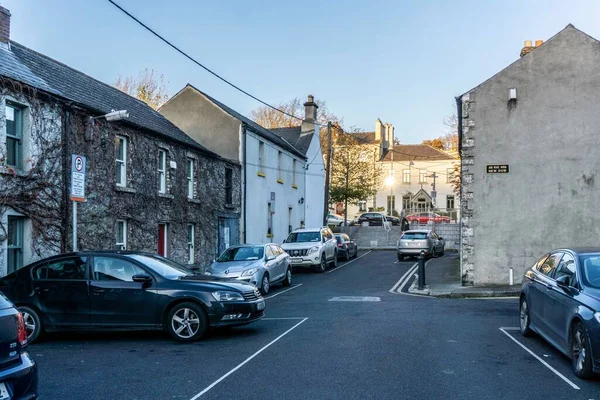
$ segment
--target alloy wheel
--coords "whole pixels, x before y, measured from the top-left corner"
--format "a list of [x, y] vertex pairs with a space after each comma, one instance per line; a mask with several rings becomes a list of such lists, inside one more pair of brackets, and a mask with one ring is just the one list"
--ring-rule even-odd
[[36, 324], [35, 320], [32, 315], [26, 312], [22, 313], [28, 340], [35, 332], [37, 327]]
[[268, 294], [270, 289], [270, 285], [269, 278], [267, 275], [264, 275], [262, 280], [262, 284], [261, 288], [264, 295]]
[[287, 282], [288, 285], [291, 285], [292, 281], [292, 276], [291, 269], [288, 269], [286, 274]]
[[587, 354], [586, 347], [586, 343], [583, 332], [579, 326], [574, 333], [573, 347], [572, 350], [573, 358], [577, 360], [575, 360], [575, 366], [577, 371], [582, 371], [585, 363]]
[[194, 336], [198, 331], [200, 327], [200, 321], [198, 315], [194, 311], [188, 308], [182, 308], [173, 315], [172, 320], [172, 327], [175, 334], [180, 337], [184, 339], [188, 339]]
[[527, 302], [525, 301], [521, 302], [520, 319], [521, 331], [527, 330], [529, 321], [528, 310]]

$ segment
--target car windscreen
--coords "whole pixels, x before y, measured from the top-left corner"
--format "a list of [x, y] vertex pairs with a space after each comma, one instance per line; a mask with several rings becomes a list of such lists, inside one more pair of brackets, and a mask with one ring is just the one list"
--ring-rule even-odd
[[0, 309], [5, 309], [13, 307], [12, 303], [1, 293], [0, 294]]
[[320, 242], [320, 233], [317, 231], [313, 232], [294, 232], [290, 234], [286, 240], [286, 243], [290, 243], [313, 242]]
[[185, 267], [171, 260], [162, 257], [137, 254], [126, 255], [128, 257], [142, 263], [153, 271], [167, 279], [177, 279], [183, 276], [195, 275], [192, 271]]
[[343, 243], [343, 238], [340, 236], [335, 235], [337, 236], [335, 236], [337, 243]]
[[407, 232], [400, 238], [403, 240], [423, 240], [427, 239], [427, 233], [423, 232]]
[[584, 285], [600, 289], [600, 252], [595, 254], [589, 254], [580, 256], [580, 264], [582, 267], [582, 280]]
[[217, 260], [217, 262], [245, 261], [252, 260], [258, 260], [263, 258], [264, 254], [264, 246], [250, 246], [248, 247], [235, 247], [227, 249]]

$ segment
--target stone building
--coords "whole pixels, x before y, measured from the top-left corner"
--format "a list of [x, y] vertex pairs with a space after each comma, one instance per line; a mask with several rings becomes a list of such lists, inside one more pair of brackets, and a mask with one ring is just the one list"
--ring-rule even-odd
[[[78, 250], [105, 249], [129, 249], [161, 254], [183, 263], [208, 263], [226, 243], [223, 235], [226, 221], [239, 219], [241, 198], [240, 187], [240, 163], [220, 157], [196, 142], [145, 103], [52, 59], [10, 40], [10, 13], [0, 6], [0, 275], [4, 275], [34, 260], [72, 249], [72, 204], [69, 199], [71, 154], [86, 156], [86, 201], [78, 204]], [[108, 121], [104, 116], [114, 110], [127, 110], [129, 117], [121, 121]]]
[[596, 181], [600, 167], [598, 152], [600, 73], [600, 41], [569, 25], [547, 41], [527, 42], [520, 58], [497, 74], [457, 98], [462, 166], [462, 232], [461, 264], [463, 285], [509, 284], [509, 268], [514, 270], [515, 282], [520, 282], [523, 272], [545, 253], [555, 248], [569, 246], [597, 246], [600, 231], [596, 215], [600, 188]]

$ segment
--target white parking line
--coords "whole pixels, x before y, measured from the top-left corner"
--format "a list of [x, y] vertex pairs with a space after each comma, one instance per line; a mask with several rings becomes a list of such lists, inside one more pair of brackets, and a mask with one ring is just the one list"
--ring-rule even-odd
[[511, 328], [501, 327], [500, 330], [521, 347], [540, 362], [572, 387], [573, 389], [580, 390], [580, 388], [551, 366], [545, 361], [524, 345], [517, 340], [511, 335], [506, 330], [517, 330], [520, 328]]
[[282, 318], [274, 317], [270, 317], [272, 318], [266, 317], [268, 318], [263, 318], [262, 321], [269, 320], [299, 320], [306, 319], [309, 317], [280, 317]]
[[189, 400], [195, 400], [199, 398], [209, 391], [214, 387], [225, 379], [243, 366], [254, 358], [273, 344], [275, 343], [307, 320], [309, 318], [304, 318], [299, 322], [282, 334], [259, 350], [245, 360], [234, 368], [218, 379], [199, 393]]
[[270, 299], [284, 293], [297, 288], [303, 285], [304, 284], [300, 284], [293, 286], [285, 290], [279, 292], [270, 296], [263, 298], [266, 299]]
[[355, 261], [365, 256], [371, 252], [372, 251], [368, 251], [368, 252], [358, 257], [357, 257], [353, 260], [346, 262], [343, 264], [333, 269], [326, 272], [328, 274], [333, 272]]

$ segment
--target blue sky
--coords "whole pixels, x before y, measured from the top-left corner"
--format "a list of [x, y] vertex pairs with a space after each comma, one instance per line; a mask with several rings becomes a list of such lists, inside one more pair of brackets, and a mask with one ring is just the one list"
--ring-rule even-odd
[[[272, 0], [247, 1], [239, 0], [216, 1], [200, 0], [161, 1], [157, 0], [116, 0], [126, 9], [206, 65], [263, 100], [274, 103], [312, 94], [327, 102], [329, 109], [344, 119], [344, 126], [373, 130], [376, 118], [394, 125], [397, 138], [404, 143], [415, 143], [444, 134], [443, 119], [453, 112], [454, 98], [483, 81], [517, 59], [524, 40], [547, 39], [570, 23], [600, 39], [600, 1], [594, 0], [501, 0], [406, 1], [396, 0], [345, 1], [323, 0], [308, 2]], [[12, 12], [11, 35], [12, 39], [110, 84], [119, 76], [135, 75], [146, 67], [164, 74], [172, 94], [189, 82], [245, 115], [258, 106], [256, 102], [222, 83], [156, 39], [105, 0], [0, 0]]]

